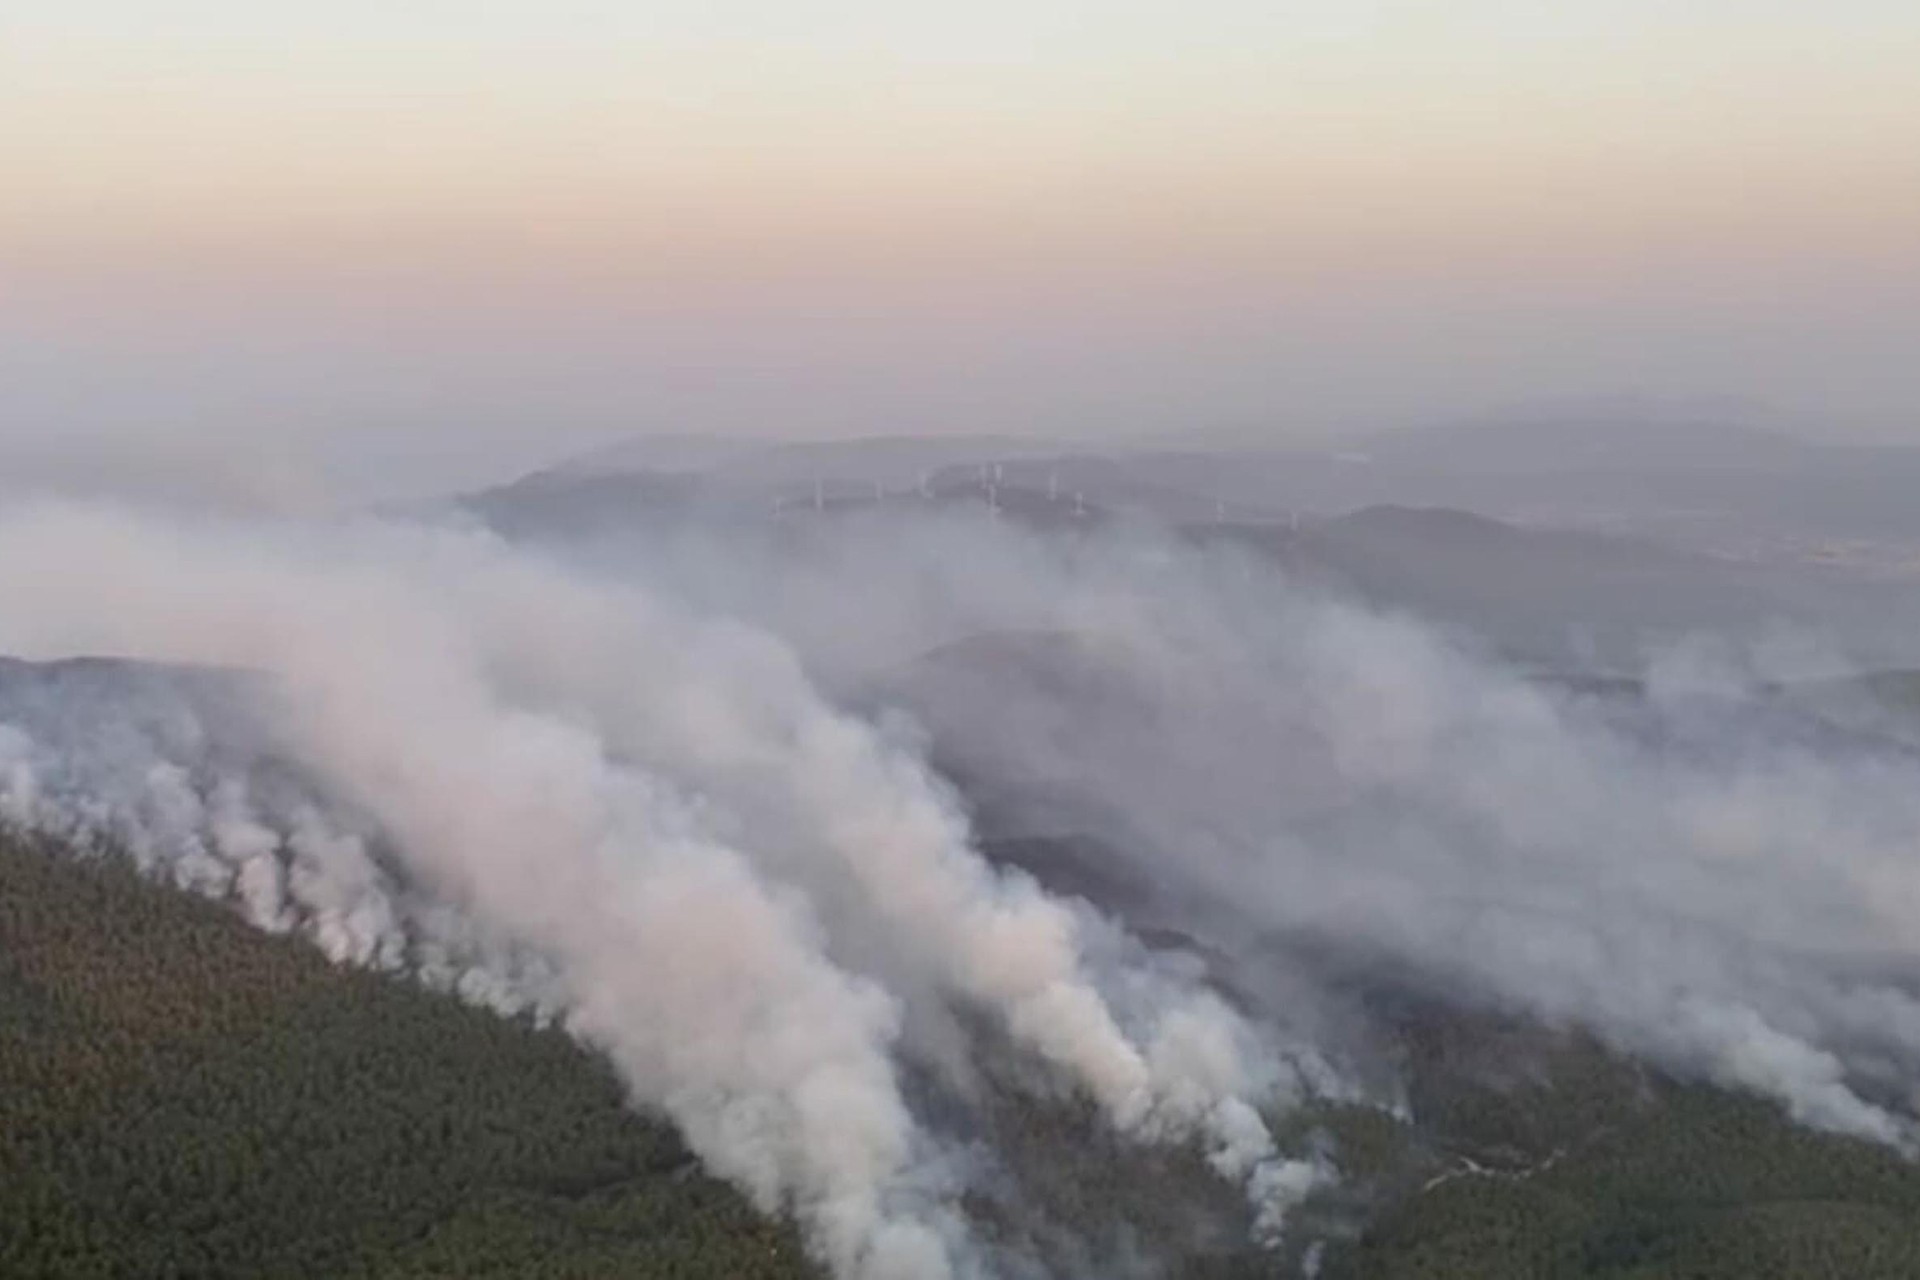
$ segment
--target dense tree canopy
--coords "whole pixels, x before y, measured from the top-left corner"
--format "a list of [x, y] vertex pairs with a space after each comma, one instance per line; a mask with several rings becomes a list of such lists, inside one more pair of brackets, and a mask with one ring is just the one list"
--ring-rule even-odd
[[608, 1069], [557, 1032], [536, 1030], [379, 975], [336, 968], [304, 942], [257, 933], [220, 906], [144, 882], [117, 859], [51, 858], [18, 842], [0, 842], [0, 1276], [600, 1276], [764, 1280], [811, 1275], [792, 1230], [759, 1217], [731, 1190], [701, 1175], [669, 1127], [633, 1113]]
[[[703, 1175], [668, 1126], [632, 1111], [607, 1066], [561, 1034], [492, 1015], [387, 976], [333, 967], [302, 941], [256, 933], [222, 906], [147, 882], [114, 857], [78, 857], [0, 838], [0, 1277], [620, 1277], [624, 1280], [773, 1280], [816, 1275], [790, 1226], [761, 1218], [732, 1190]], [[1312, 1249], [1326, 1280], [1572, 1280], [1746, 1280], [1920, 1276], [1920, 1169], [1894, 1152], [1797, 1128], [1768, 1103], [1662, 1077], [1578, 1037], [1427, 1006], [1400, 1024], [1412, 1122], [1371, 1109], [1331, 1107], [1294, 1115], [1281, 1134], [1295, 1151], [1318, 1145], [1343, 1173], [1338, 1186], [1300, 1214], [1288, 1247], [1271, 1253], [1247, 1244], [1245, 1205], [1189, 1151], [1149, 1151], [1106, 1135], [1088, 1109], [1011, 1086], [990, 1088], [970, 1122], [1008, 1164], [1005, 1179], [967, 1202], [981, 1236], [1086, 1275], [1109, 1275], [1116, 1257], [1167, 1259], [1171, 1278], [1287, 1275]]]

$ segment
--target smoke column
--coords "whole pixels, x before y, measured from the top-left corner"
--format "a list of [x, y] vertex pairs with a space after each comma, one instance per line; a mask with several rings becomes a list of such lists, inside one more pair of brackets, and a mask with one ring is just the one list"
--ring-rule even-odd
[[263, 928], [304, 927], [338, 959], [409, 969], [496, 1006], [540, 1008], [610, 1055], [640, 1102], [670, 1114], [703, 1160], [769, 1211], [796, 1212], [817, 1254], [840, 1276], [920, 1278], [993, 1270], [952, 1209], [962, 1162], [915, 1119], [901, 1084], [902, 1054], [939, 1059], [940, 1029], [980, 1015], [1094, 1101], [1116, 1130], [1141, 1140], [1199, 1141], [1223, 1176], [1243, 1182], [1269, 1231], [1319, 1176], [1315, 1165], [1281, 1160], [1258, 1114], [1306, 1087], [1297, 1065], [1214, 994], [1105, 942], [1097, 967], [1082, 939], [1115, 927], [979, 856], [958, 801], [903, 741], [822, 698], [789, 646], [767, 630], [703, 615], [654, 585], [582, 577], [484, 536], [419, 528], [187, 526], [70, 507], [18, 513], [0, 523], [0, 644], [28, 657], [101, 654], [247, 673], [272, 713], [241, 747], [195, 725], [160, 723], [141, 742], [45, 742], [16, 726], [0, 742], [8, 817], [28, 826], [111, 836], [186, 886], [234, 896]]
[[[1655, 658], [1643, 694], [1607, 698], [1529, 679], [1415, 623], [1305, 590], [1253, 555], [1138, 528], [1042, 535], [1002, 522], [902, 511], [818, 517], [799, 538], [740, 525], [536, 550], [469, 529], [413, 525], [183, 524], [95, 508], [47, 507], [0, 516], [0, 648], [32, 658], [101, 653], [151, 663], [152, 700], [89, 690], [86, 666], [0, 701], [0, 817], [82, 841], [104, 837], [183, 886], [231, 898], [261, 928], [304, 931], [337, 960], [409, 973], [481, 1003], [557, 1019], [613, 1059], [640, 1104], [671, 1116], [704, 1161], [770, 1212], [794, 1212], [820, 1259], [843, 1278], [1032, 1274], [1036, 1265], [974, 1236], [960, 1197], [994, 1160], [924, 1114], [916, 1091], [928, 1077], [962, 1101], [978, 1088], [983, 1032], [1080, 1097], [1126, 1142], [1193, 1144], [1245, 1195], [1264, 1235], [1331, 1175], [1320, 1159], [1281, 1155], [1266, 1120], [1312, 1097], [1398, 1105], [1344, 973], [1592, 1033], [1676, 1072], [1773, 1098], [1800, 1122], [1909, 1150], [1920, 1061], [1912, 843], [1920, 821], [1920, 752], [1894, 721], [1863, 729], [1758, 695], [1693, 649]], [[1046, 889], [1008, 853], [1023, 835], [1079, 839], [1085, 892]], [[196, 689], [189, 715], [161, 694]]]
[[759, 545], [690, 535], [659, 556], [611, 543], [571, 549], [610, 574], [649, 575], [781, 634], [844, 696], [909, 707], [943, 760], [998, 803], [1013, 829], [1099, 837], [1103, 878], [1123, 881], [1139, 923], [1174, 927], [1232, 958], [1260, 957], [1256, 981], [1279, 995], [1264, 1012], [1276, 1024], [1311, 1033], [1348, 1019], [1315, 989], [1314, 956], [1388, 967], [1446, 998], [1581, 1027], [1680, 1072], [1775, 1098], [1803, 1123], [1908, 1148], [1914, 1139], [1907, 1100], [1920, 1080], [1913, 847], [1920, 820], [1920, 761], [1910, 725], [1856, 732], [1837, 718], [1753, 693], [1757, 678], [1697, 644], [1651, 655], [1644, 696], [1610, 699], [1527, 678], [1415, 623], [1302, 589], [1251, 554], [1131, 528], [1049, 539], [971, 519], [926, 517], [902, 521], [847, 519], [808, 538]]

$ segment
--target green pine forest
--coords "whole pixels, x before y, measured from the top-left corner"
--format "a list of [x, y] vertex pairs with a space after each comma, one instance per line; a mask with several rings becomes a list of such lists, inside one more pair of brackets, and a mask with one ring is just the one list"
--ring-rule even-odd
[[[558, 1033], [480, 1011], [391, 977], [334, 967], [304, 941], [256, 933], [223, 906], [145, 881], [116, 858], [77, 858], [28, 840], [0, 839], [0, 1277], [620, 1277], [626, 1280], [769, 1280], [817, 1275], [791, 1226], [761, 1218], [729, 1188], [703, 1175], [668, 1126], [631, 1110], [608, 1066]], [[1097, 1138], [1068, 1104], [1000, 1101], [983, 1120], [1027, 1179], [1020, 1197], [969, 1204], [986, 1238], [1033, 1238], [1007, 1206], [1040, 1204], [1065, 1234], [1083, 1236], [1086, 1274], [1105, 1275], [1103, 1246], [1126, 1234], [1126, 1257], [1165, 1257], [1168, 1277], [1291, 1275], [1314, 1240], [1324, 1280], [1750, 1279], [1920, 1277], [1920, 1168], [1890, 1152], [1797, 1129], [1765, 1103], [1664, 1078], [1575, 1036], [1432, 1010], [1404, 1018], [1400, 1031], [1414, 1124], [1336, 1107], [1290, 1119], [1288, 1141], [1323, 1144], [1343, 1173], [1340, 1186], [1304, 1212], [1290, 1249], [1263, 1254], [1216, 1230], [1233, 1212], [1188, 1155], [1143, 1153]]]
[[0, 1277], [656, 1277], [675, 1280], [775, 1280], [812, 1275], [792, 1230], [760, 1218], [730, 1189], [701, 1175], [671, 1129], [629, 1110], [611, 1070], [558, 1033], [499, 1018], [386, 976], [332, 967], [309, 943], [258, 933], [219, 905], [143, 881], [117, 859], [53, 857], [17, 841], [0, 844]]

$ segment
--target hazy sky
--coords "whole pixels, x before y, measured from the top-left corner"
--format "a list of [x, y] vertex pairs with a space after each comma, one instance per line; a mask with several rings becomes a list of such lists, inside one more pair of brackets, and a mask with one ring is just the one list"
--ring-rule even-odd
[[317, 465], [389, 488], [474, 475], [619, 432], [708, 429], [784, 433], [983, 429], [1087, 434], [1270, 423], [1276, 438], [1464, 412], [1494, 401], [1618, 391], [1748, 397], [1780, 404], [1803, 431], [1920, 433], [1920, 6], [1909, 2], [1266, 0], [841, 0], [411, 0], [19, 0], [0, 8], [0, 464], [55, 469], [105, 450], [141, 468], [202, 470], [299, 489]]

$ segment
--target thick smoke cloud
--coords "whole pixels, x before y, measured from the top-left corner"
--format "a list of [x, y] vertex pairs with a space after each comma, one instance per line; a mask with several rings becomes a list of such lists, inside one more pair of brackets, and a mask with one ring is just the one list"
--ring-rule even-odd
[[106, 653], [166, 664], [140, 699], [83, 665], [0, 698], [0, 817], [83, 840], [105, 837], [184, 886], [231, 897], [262, 928], [304, 931], [338, 960], [407, 972], [492, 1006], [561, 1020], [617, 1063], [639, 1103], [671, 1115], [704, 1160], [770, 1211], [792, 1210], [840, 1277], [995, 1275], [1032, 1267], [970, 1234], [959, 1197], [993, 1162], [921, 1105], [926, 1079], [962, 1104], [979, 1087], [983, 1038], [1011, 1047], [1049, 1087], [1075, 1090], [1126, 1141], [1197, 1144], [1270, 1234], [1330, 1175], [1320, 1159], [1281, 1156], [1267, 1120], [1309, 1096], [1399, 1104], [1362, 992], [1374, 984], [1585, 1029], [1672, 1070], [1771, 1097], [1804, 1123], [1909, 1149], [1920, 1063], [1912, 841], [1920, 826], [1920, 756], [1896, 720], [1848, 722], [1745, 689], [1740, 673], [1690, 652], [1655, 662], [1643, 694], [1528, 680], [1414, 623], [1304, 591], [1248, 552], [1114, 526], [1041, 534], [973, 515], [892, 509], [527, 550], [479, 532], [406, 526], [180, 525], [85, 507], [0, 515], [0, 649], [37, 658]]
[[577, 550], [613, 572], [648, 572], [783, 634], [842, 691], [911, 707], [940, 753], [1013, 833], [1096, 836], [1080, 872], [1130, 904], [1135, 924], [1178, 929], [1242, 970], [1270, 1020], [1319, 1039], [1352, 1022], [1315, 980], [1331, 964], [1388, 972], [1445, 997], [1587, 1028], [1678, 1070], [1774, 1098], [1807, 1124], [1907, 1147], [1920, 1046], [1913, 930], [1920, 766], [1910, 727], [1755, 693], [1755, 673], [1706, 642], [1650, 656], [1644, 693], [1594, 692], [1525, 678], [1416, 623], [1304, 592], [1230, 545], [1205, 549], [1137, 529], [1042, 540], [981, 519], [899, 520], [875, 514], [782, 542], [758, 559], [696, 536], [648, 558], [611, 543]]
[[234, 896], [263, 928], [305, 928], [338, 959], [417, 971], [479, 1000], [549, 1013], [610, 1055], [641, 1102], [671, 1115], [706, 1162], [769, 1211], [792, 1209], [838, 1276], [933, 1277], [998, 1269], [951, 1208], [967, 1160], [915, 1117], [902, 1081], [903, 1062], [925, 1062], [965, 1079], [964, 1025], [983, 1018], [1135, 1140], [1200, 1143], [1222, 1176], [1244, 1184], [1266, 1231], [1319, 1176], [1315, 1164], [1281, 1160], [1259, 1114], [1308, 1086], [1297, 1063], [1221, 999], [1172, 967], [1153, 965], [1106, 920], [982, 859], [956, 796], [900, 738], [825, 700], [790, 647], [769, 631], [695, 610], [657, 584], [586, 578], [482, 536], [411, 528], [185, 528], [87, 510], [55, 508], [0, 521], [0, 644], [25, 655], [101, 653], [248, 673], [258, 721], [237, 734], [166, 707], [101, 741], [85, 735], [60, 690], [0, 741], [8, 816], [21, 825], [113, 839], [186, 886]]

